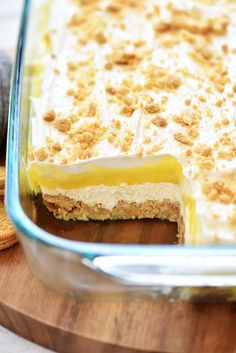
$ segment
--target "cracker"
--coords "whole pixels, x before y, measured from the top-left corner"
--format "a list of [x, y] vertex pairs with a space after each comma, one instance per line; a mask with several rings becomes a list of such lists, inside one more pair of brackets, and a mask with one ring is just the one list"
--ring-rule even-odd
[[0, 242], [0, 251], [4, 250], [12, 246], [18, 242], [18, 241], [17, 237], [13, 237], [12, 239], [8, 240], [7, 240]]
[[5, 168], [4, 166], [0, 166], [0, 188], [4, 188], [5, 182]]
[[6, 249], [7, 248], [13, 245], [18, 241], [17, 237], [16, 232], [13, 226], [8, 218], [6, 211], [4, 207], [4, 202], [2, 198], [0, 198], [0, 250]]

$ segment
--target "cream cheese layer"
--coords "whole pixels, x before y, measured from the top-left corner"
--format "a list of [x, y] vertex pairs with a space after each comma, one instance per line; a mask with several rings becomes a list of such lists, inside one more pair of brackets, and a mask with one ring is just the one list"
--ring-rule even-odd
[[[235, 243], [236, 239], [236, 96], [236, 4], [231, 1], [212, 1], [118, 0], [82, 1], [59, 0], [42, 3], [48, 13], [47, 30], [43, 33], [44, 39], [37, 50], [40, 56], [35, 58], [35, 71], [31, 101], [34, 113], [32, 118], [29, 166], [29, 177], [34, 189], [46, 188], [51, 190], [76, 188], [73, 183], [65, 188], [55, 174], [60, 170], [72, 180], [76, 174], [80, 175], [88, 163], [102, 184], [112, 187], [114, 170], [119, 169], [117, 176], [124, 174], [123, 183], [133, 184], [145, 181], [145, 176], [152, 175], [146, 182], [170, 182], [179, 183], [183, 198], [194, 200], [200, 230], [196, 237], [196, 243]], [[154, 164], [160, 159], [169, 161], [170, 156], [175, 161], [163, 175], [160, 167], [149, 173], [142, 165], [151, 157]], [[79, 187], [92, 187], [94, 178], [87, 175], [88, 184]], [[182, 177], [172, 180], [174, 175], [179, 175], [179, 165]], [[54, 177], [59, 183], [47, 183]], [[108, 164], [109, 172], [103, 173]], [[136, 173], [137, 163], [141, 169]], [[96, 169], [99, 164], [103, 171]], [[158, 173], [164, 177], [158, 179]]]
[[108, 210], [112, 210], [121, 201], [128, 203], [143, 203], [151, 200], [160, 202], [166, 200], [180, 204], [180, 206], [183, 210], [182, 203], [182, 196], [178, 185], [169, 183], [145, 183], [132, 185], [123, 184], [116, 186], [98, 185], [85, 187], [78, 189], [60, 189], [58, 188], [53, 190], [42, 188], [42, 193], [54, 196], [61, 195], [77, 201], [81, 201], [90, 206], [100, 205]]

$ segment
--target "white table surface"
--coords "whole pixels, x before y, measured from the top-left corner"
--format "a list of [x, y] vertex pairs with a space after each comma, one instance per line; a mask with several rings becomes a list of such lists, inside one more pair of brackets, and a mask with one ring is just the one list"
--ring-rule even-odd
[[[0, 327], [0, 352], [3, 353], [50, 353], [53, 351], [50, 351], [35, 344], [22, 338], [3, 327], [1, 325]], [[0, 2], [2, 1], [4, 0], [0, 0]]]
[[[0, 0], [0, 50], [4, 49], [12, 52], [12, 48], [14, 48], [16, 44], [19, 21], [23, 0]], [[48, 353], [52, 352], [20, 337], [1, 326], [0, 327], [0, 353]]]

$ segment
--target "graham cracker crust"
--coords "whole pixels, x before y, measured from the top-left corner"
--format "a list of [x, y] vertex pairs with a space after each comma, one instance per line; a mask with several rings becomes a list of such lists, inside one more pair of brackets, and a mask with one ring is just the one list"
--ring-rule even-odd
[[150, 218], [149, 219], [157, 218], [163, 220], [167, 220], [171, 222], [177, 222], [178, 226], [178, 231], [179, 243], [183, 243], [184, 235], [184, 225], [183, 218], [180, 211], [180, 204], [177, 202], [171, 202], [170, 200], [156, 201], [151, 200], [140, 203], [133, 202], [129, 203], [120, 200], [115, 207], [111, 209], [107, 209], [98, 204], [91, 206], [81, 201], [76, 201], [66, 196], [43, 194], [43, 201], [48, 210], [53, 213], [56, 218], [66, 220], [81, 220], [85, 221], [92, 220], [103, 220], [136, 219]]

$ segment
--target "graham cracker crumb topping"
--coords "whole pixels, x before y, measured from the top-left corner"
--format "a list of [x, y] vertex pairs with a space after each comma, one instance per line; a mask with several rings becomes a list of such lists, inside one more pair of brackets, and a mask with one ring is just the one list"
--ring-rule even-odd
[[34, 157], [39, 161], [45, 161], [47, 159], [48, 155], [48, 154], [45, 148], [41, 147], [43, 148], [37, 149], [39, 150], [34, 151]]
[[193, 144], [193, 142], [186, 136], [181, 133], [174, 133], [174, 136], [175, 140], [176, 140], [182, 144], [190, 146], [194, 145]]
[[43, 120], [47, 122], [51, 122], [55, 120], [56, 116], [56, 113], [52, 110], [50, 111], [49, 111], [43, 115]]
[[203, 186], [203, 191], [206, 196], [212, 201], [216, 201], [222, 203], [227, 204], [231, 203], [236, 204], [236, 192], [235, 183], [232, 189], [224, 182], [220, 181], [216, 181], [216, 182], [209, 183], [205, 183]]
[[159, 127], [163, 127], [162, 128], [167, 126], [168, 124], [166, 119], [161, 117], [162, 116], [157, 115], [153, 120], [152, 118], [152, 123], [157, 126]]
[[54, 123], [54, 127], [61, 132], [63, 132], [64, 133], [69, 131], [71, 127], [71, 120], [68, 118], [57, 118], [57, 119]]

